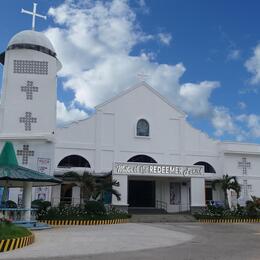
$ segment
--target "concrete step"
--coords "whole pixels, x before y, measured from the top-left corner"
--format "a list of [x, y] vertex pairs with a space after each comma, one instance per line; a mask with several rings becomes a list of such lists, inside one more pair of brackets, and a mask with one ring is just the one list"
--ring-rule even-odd
[[27, 228], [31, 230], [43, 230], [52, 228], [51, 226], [45, 223], [42, 223], [34, 221], [22, 221], [18, 222], [19, 221], [15, 222], [16, 225]]
[[163, 214], [167, 214], [167, 211], [163, 210], [165, 209], [151, 208], [139, 208], [141, 207], [137, 208], [131, 207], [132, 208], [128, 208], [128, 212], [131, 214], [146, 215], [154, 215], [159, 214], [159, 215]]
[[131, 217], [130, 222], [137, 223], [146, 223], [165, 222], [194, 222], [197, 220], [190, 214], [132, 214], [132, 219]]

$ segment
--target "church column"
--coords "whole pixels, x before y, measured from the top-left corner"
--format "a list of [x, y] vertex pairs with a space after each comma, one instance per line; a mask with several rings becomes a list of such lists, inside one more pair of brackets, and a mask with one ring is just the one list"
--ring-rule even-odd
[[96, 114], [96, 125], [95, 131], [96, 137], [95, 143], [96, 141], [95, 159], [95, 169], [94, 167], [95, 172], [100, 172], [102, 170], [101, 159], [101, 144], [102, 126], [102, 113], [101, 111], [97, 111]]
[[53, 207], [55, 207], [59, 206], [60, 202], [61, 192], [61, 185], [57, 185], [53, 186], [51, 190], [52, 192], [51, 199], [51, 203]]
[[23, 206], [26, 210], [24, 214], [24, 220], [29, 221], [31, 220], [31, 209], [32, 193], [32, 183], [30, 182], [25, 182], [23, 186]]
[[191, 178], [191, 211], [192, 213], [197, 211], [200, 209], [205, 207], [205, 179], [203, 178]]
[[72, 188], [72, 205], [75, 206], [80, 205], [80, 188], [79, 186], [75, 186], [73, 187]]

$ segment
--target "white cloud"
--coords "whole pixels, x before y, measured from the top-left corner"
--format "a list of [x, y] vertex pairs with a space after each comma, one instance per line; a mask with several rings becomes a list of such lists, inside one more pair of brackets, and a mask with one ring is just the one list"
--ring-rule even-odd
[[198, 84], [190, 83], [183, 84], [180, 88], [180, 95], [184, 100], [182, 107], [184, 108], [184, 110], [195, 115], [202, 116], [200, 115], [205, 115], [209, 114], [211, 107], [209, 100], [211, 93], [215, 88], [219, 87], [219, 82], [214, 82], [204, 81]]
[[149, 14], [150, 11], [145, 1], [146, 0], [138, 0], [137, 3], [139, 6], [141, 10], [144, 14]]
[[234, 120], [230, 114], [230, 113], [228, 109], [224, 107], [215, 107], [213, 111], [212, 120], [212, 124], [216, 130], [215, 133], [215, 135], [219, 137], [226, 133], [231, 134], [237, 134], [238, 132], [238, 127], [235, 125]]
[[63, 102], [57, 101], [57, 124], [59, 125], [63, 125], [76, 121], [84, 119], [88, 116], [87, 115], [83, 110], [80, 110], [76, 108], [67, 108]]
[[169, 45], [171, 42], [172, 38], [171, 34], [167, 33], [159, 33], [158, 36], [160, 42], [166, 45]]
[[238, 49], [233, 49], [229, 51], [227, 58], [229, 60], [239, 60], [241, 56], [241, 51]]
[[237, 117], [237, 121], [245, 123], [248, 130], [249, 135], [253, 137], [258, 138], [260, 137], [260, 115], [253, 114], [245, 115], [247, 114], [242, 114]]
[[[52, 16], [57, 26], [54, 28], [49, 28], [45, 33], [51, 40], [63, 65], [63, 67], [59, 74], [63, 78], [64, 88], [73, 90], [75, 96], [72, 102], [81, 104], [86, 107], [93, 107], [112, 97], [136, 82], [138, 73], [143, 72], [150, 75], [148, 82], [163, 95], [167, 97], [186, 112], [198, 116], [207, 114], [211, 110], [211, 105], [209, 99], [212, 92], [219, 84], [218, 82], [202, 81], [203, 82], [181, 84], [180, 80], [186, 69], [182, 63], [174, 65], [162, 64], [156, 62], [153, 53], [142, 50], [140, 55], [133, 55], [132, 51], [137, 44], [153, 40], [158, 40], [158, 35], [152, 35], [144, 33], [139, 25], [134, 12], [125, 0], [101, 1], [81, 0], [76, 3], [71, 0], [65, 2], [57, 7], [53, 7], [49, 9], [49, 15]], [[161, 40], [164, 44], [169, 44], [171, 40], [171, 34], [165, 33], [159, 36]], [[141, 1], [141, 4], [146, 3]]]
[[253, 56], [246, 61], [245, 64], [246, 69], [252, 74], [250, 81], [251, 84], [256, 84], [260, 83], [260, 44], [259, 44], [255, 47], [254, 51]]

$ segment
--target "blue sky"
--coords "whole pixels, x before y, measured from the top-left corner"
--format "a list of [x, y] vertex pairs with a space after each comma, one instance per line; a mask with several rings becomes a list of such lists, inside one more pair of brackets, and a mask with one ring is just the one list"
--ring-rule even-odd
[[[89, 116], [93, 111], [93, 107], [137, 82], [138, 71], [148, 74], [147, 82], [187, 113], [189, 122], [195, 127], [205, 131], [211, 137], [217, 139], [260, 143], [260, 113], [259, 98], [260, 76], [260, 45], [259, 14], [260, 2], [256, 0], [247, 1], [203, 0], [163, 0], [138, 0], [126, 1], [122, 0], [104, 1], [43, 1], [37, 1], [39, 14], [48, 14], [47, 22], [37, 18], [36, 29], [45, 33], [51, 40], [63, 65], [63, 70], [59, 73], [58, 88], [58, 123], [63, 124]], [[0, 16], [1, 22], [1, 34], [0, 48], [4, 51], [10, 38], [17, 32], [31, 27], [31, 17], [20, 13], [21, 8], [32, 10], [32, 1], [7, 0], [1, 2]]]

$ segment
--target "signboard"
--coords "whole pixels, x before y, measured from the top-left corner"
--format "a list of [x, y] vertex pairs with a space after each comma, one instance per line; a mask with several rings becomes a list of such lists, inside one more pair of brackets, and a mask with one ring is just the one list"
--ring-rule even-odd
[[49, 196], [49, 191], [48, 187], [37, 187], [36, 190], [36, 199], [39, 200], [48, 200]]
[[204, 173], [204, 169], [203, 166], [187, 166], [167, 165], [163, 165], [152, 163], [153, 164], [145, 163], [134, 163], [130, 162], [126, 163], [121, 163], [115, 162], [113, 168], [113, 174], [139, 175], [147, 175], [145, 176], [153, 175], [151, 176], [158, 175], [166, 176], [183, 177], [203, 177]]
[[50, 174], [51, 164], [51, 159], [49, 158], [38, 158], [37, 163], [37, 167], [38, 171], [49, 175]]
[[[49, 158], [38, 158], [37, 163], [37, 167], [38, 171], [49, 175], [51, 170], [51, 159]], [[49, 198], [49, 188], [47, 187], [37, 187], [35, 190], [36, 195], [36, 199], [43, 200], [48, 200]]]

